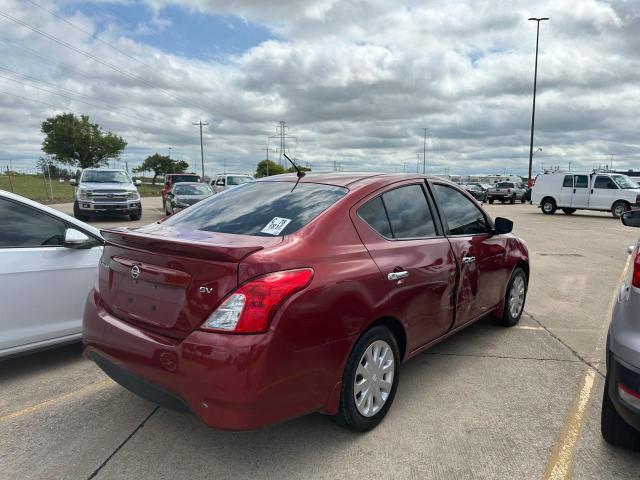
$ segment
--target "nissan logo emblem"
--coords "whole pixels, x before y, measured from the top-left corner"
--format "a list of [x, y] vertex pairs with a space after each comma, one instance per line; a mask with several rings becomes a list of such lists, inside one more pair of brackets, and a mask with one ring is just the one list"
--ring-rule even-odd
[[131, 270], [131, 276], [134, 280], [138, 278], [140, 274], [140, 268], [136, 265], [134, 265]]

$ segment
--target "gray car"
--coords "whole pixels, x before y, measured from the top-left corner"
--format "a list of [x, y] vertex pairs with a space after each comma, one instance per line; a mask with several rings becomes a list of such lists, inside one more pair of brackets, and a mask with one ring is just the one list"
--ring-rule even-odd
[[[640, 450], [640, 240], [636, 245], [628, 248], [633, 260], [633, 267], [620, 286], [607, 339], [607, 373], [604, 391], [601, 420], [601, 429], [603, 437], [610, 444]], [[625, 226], [640, 227], [640, 210], [634, 210], [623, 214], [622, 221]]]
[[210, 186], [204, 183], [192, 182], [181, 182], [173, 185], [172, 189], [168, 193], [165, 200], [165, 211], [167, 215], [171, 215], [200, 201], [214, 194]]

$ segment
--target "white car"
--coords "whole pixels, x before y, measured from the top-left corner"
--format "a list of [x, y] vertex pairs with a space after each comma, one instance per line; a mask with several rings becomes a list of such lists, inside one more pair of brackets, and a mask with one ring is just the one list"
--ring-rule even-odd
[[210, 183], [210, 185], [214, 193], [220, 193], [228, 188], [250, 182], [255, 180], [253, 176], [245, 174], [219, 174], [214, 176]]
[[544, 214], [553, 214], [559, 207], [566, 215], [573, 214], [578, 209], [601, 211], [610, 211], [615, 218], [620, 218], [624, 212], [640, 206], [640, 185], [626, 175], [607, 172], [596, 171], [591, 173], [581, 172], [557, 172], [541, 174], [536, 178], [531, 197], [532, 203], [538, 204]]
[[0, 358], [80, 340], [82, 318], [86, 297], [96, 281], [97, 268], [103, 249], [103, 240], [97, 229], [74, 218], [26, 198], [0, 190]]

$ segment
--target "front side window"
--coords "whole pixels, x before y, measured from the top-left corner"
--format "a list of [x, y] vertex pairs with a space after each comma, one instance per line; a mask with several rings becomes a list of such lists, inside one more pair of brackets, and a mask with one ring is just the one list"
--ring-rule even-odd
[[259, 236], [277, 236], [291, 234], [303, 227], [349, 192], [346, 188], [312, 183], [300, 183], [294, 188], [293, 182], [261, 181], [247, 183], [220, 193], [198, 203], [176, 216], [168, 218], [163, 224], [183, 228], [213, 232]]
[[588, 188], [589, 184], [589, 179], [587, 175], [575, 175], [574, 178], [575, 184], [575, 188]]
[[597, 176], [594, 182], [594, 188], [597, 189], [617, 189], [617, 187], [613, 180], [608, 176], [598, 175], [600, 176]]
[[573, 188], [573, 175], [565, 175], [563, 183], [563, 185], [561, 186], [566, 187]]
[[216, 185], [219, 186], [225, 186], [225, 178], [223, 177], [219, 177], [217, 181], [216, 180]]
[[51, 216], [19, 203], [0, 198], [0, 248], [7, 248], [51, 246], [63, 246], [66, 227], [65, 223]]
[[470, 235], [487, 233], [489, 229], [483, 212], [470, 200], [462, 193], [450, 187], [444, 185], [436, 184], [434, 187], [436, 196], [448, 227], [450, 235]]

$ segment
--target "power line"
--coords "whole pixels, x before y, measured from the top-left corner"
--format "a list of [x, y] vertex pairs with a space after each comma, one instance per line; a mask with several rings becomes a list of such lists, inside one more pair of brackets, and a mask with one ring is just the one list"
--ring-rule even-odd
[[[127, 77], [140, 82], [152, 88], [156, 89], [177, 100], [181, 99], [169, 91], [152, 83], [147, 81], [138, 75], [124, 71], [111, 63], [104, 60], [67, 42], [45, 32], [23, 21], [12, 16], [5, 12], [0, 10], [0, 16], [1, 16], [34, 32], [58, 44], [86, 57]], [[201, 106], [191, 102], [185, 101], [188, 104], [205, 113]]]
[[297, 137], [289, 135], [288, 136], [289, 126], [287, 126], [285, 121], [280, 121], [276, 128], [276, 135], [271, 136], [268, 138], [278, 138], [280, 143], [279, 154], [279, 159], [278, 164], [282, 167], [282, 159], [284, 153], [285, 155], [287, 150], [286, 145], [286, 139], [293, 139], [297, 141]]

